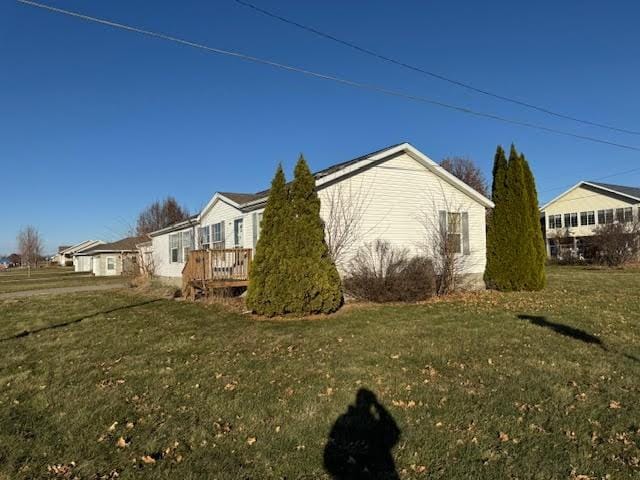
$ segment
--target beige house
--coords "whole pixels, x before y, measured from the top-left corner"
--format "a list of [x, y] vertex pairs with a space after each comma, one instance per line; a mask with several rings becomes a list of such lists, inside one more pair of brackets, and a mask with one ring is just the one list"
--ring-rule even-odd
[[597, 226], [617, 222], [634, 222], [640, 219], [640, 188], [587, 181], [582, 181], [541, 207], [541, 213], [548, 256], [552, 258], [569, 256], [575, 256], [581, 258], [589, 257], [589, 238], [593, 236]]
[[[393, 246], [407, 249], [414, 254], [427, 253], [436, 236], [444, 234], [456, 241], [463, 271], [471, 286], [481, 287], [486, 263], [486, 239], [485, 226], [486, 210], [493, 207], [492, 202], [444, 169], [410, 144], [402, 143], [332, 165], [315, 173], [316, 187], [321, 203], [321, 215], [326, 225], [326, 238], [341, 273], [360, 247], [379, 239], [390, 242]], [[181, 284], [183, 271], [192, 249], [212, 251], [219, 260], [212, 268], [221, 273], [239, 271], [251, 258], [260, 235], [260, 224], [269, 193], [266, 189], [257, 193], [217, 192], [198, 215], [150, 234], [152, 242], [152, 259], [155, 275], [170, 283]], [[339, 255], [330, 245], [341, 236], [348, 236]], [[347, 222], [351, 231], [344, 232]]]
[[76, 255], [78, 257], [84, 257], [84, 262], [90, 262], [92, 273], [96, 276], [106, 276], [133, 275], [139, 273], [139, 251], [137, 245], [145, 241], [145, 237], [128, 237], [115, 242], [102, 244]]

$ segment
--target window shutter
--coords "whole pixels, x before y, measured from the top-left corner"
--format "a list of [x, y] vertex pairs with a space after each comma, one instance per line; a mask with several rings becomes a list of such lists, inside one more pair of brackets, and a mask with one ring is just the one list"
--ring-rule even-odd
[[469, 229], [469, 223], [468, 212], [462, 212], [462, 229], [463, 251], [463, 255], [470, 255]]
[[442, 235], [446, 235], [447, 231], [447, 212], [442, 210], [440, 211], [439, 212], [439, 216], [440, 234]]
[[253, 212], [252, 215], [252, 225], [253, 245], [254, 250], [257, 244], [258, 225], [258, 221], [257, 212]]

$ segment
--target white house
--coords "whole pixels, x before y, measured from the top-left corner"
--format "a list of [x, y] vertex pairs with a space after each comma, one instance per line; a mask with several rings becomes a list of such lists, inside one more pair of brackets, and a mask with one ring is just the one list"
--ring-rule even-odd
[[[460, 256], [464, 257], [464, 273], [477, 284], [481, 284], [486, 262], [486, 240], [485, 225], [486, 209], [494, 207], [492, 202], [449, 173], [410, 144], [403, 143], [334, 165], [315, 173], [317, 191], [321, 201], [321, 215], [327, 226], [327, 237], [330, 226], [340, 222], [339, 216], [346, 214], [356, 218], [351, 241], [345, 245], [337, 263], [342, 273], [349, 260], [362, 245], [380, 239], [387, 240], [395, 246], [405, 248], [415, 253], [423, 253], [439, 228], [449, 229], [447, 234], [456, 238]], [[208, 249], [235, 248], [254, 249], [260, 234], [260, 223], [269, 192], [241, 193], [217, 192], [198, 215], [151, 234], [154, 270], [158, 277], [172, 283], [179, 284], [188, 253], [191, 249]]]
[[81, 262], [90, 264], [92, 273], [96, 276], [111, 276], [133, 274], [138, 273], [139, 254], [137, 245], [145, 241], [145, 237], [129, 237], [110, 243], [102, 243], [75, 255], [82, 258]]
[[90, 271], [90, 268], [86, 268], [84, 264], [80, 265], [74, 260], [74, 255], [81, 253], [105, 242], [98, 240], [86, 240], [75, 245], [67, 247], [60, 247], [58, 252], [54, 260], [61, 266], [74, 266], [75, 271]]
[[589, 181], [581, 181], [544, 205], [540, 209], [545, 235], [548, 257], [555, 257], [566, 255], [589, 257], [589, 238], [593, 236], [597, 226], [617, 222], [629, 223], [640, 220], [640, 188], [623, 186]]

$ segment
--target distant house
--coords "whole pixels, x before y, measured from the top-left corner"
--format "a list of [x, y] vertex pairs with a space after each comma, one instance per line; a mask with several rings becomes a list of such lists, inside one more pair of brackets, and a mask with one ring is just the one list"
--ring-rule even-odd
[[[379, 239], [388, 241], [394, 246], [408, 249], [414, 253], [424, 253], [429, 232], [425, 232], [425, 220], [429, 223], [430, 230], [444, 233], [453, 239], [464, 262], [464, 272], [470, 281], [469, 285], [482, 286], [486, 259], [485, 213], [494, 206], [491, 201], [445, 170], [410, 144], [403, 143], [333, 165], [314, 174], [316, 181], [316, 188], [321, 201], [321, 216], [328, 224], [337, 210], [357, 210], [359, 219], [354, 243], [350, 245], [338, 267], [343, 274], [347, 263], [361, 246]], [[260, 225], [269, 190], [255, 193], [217, 192], [199, 214], [189, 219], [151, 233], [153, 258], [156, 275], [168, 282], [179, 283], [191, 250], [197, 249], [207, 251], [208, 273], [228, 276], [246, 285], [248, 266], [260, 235]]]
[[548, 256], [552, 258], [570, 256], [586, 258], [590, 256], [590, 240], [598, 226], [618, 222], [624, 223], [638, 221], [640, 217], [640, 188], [588, 181], [581, 181], [541, 207], [541, 216], [544, 228], [547, 251]]
[[76, 271], [88, 271], [85, 264], [79, 265], [74, 260], [74, 256], [105, 242], [98, 240], [87, 240], [71, 246], [62, 246], [58, 248], [58, 252], [54, 257], [54, 262], [59, 264], [61, 266], [74, 266]]
[[0, 257], [0, 270], [3, 270], [9, 268], [11, 264], [10, 259], [7, 257]]
[[90, 263], [92, 273], [96, 276], [105, 276], [130, 275], [137, 274], [139, 270], [139, 254], [137, 245], [145, 241], [146, 237], [128, 237], [111, 243], [102, 243], [75, 255], [84, 264]]

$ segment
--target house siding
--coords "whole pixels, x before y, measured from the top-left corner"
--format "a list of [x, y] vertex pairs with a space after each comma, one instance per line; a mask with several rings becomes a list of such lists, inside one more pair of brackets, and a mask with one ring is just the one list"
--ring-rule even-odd
[[360, 206], [364, 212], [358, 234], [358, 240], [344, 256], [345, 260], [339, 267], [344, 270], [348, 261], [362, 245], [380, 239], [388, 241], [394, 246], [407, 249], [414, 254], [429, 254], [432, 237], [437, 234], [438, 212], [442, 210], [468, 212], [469, 222], [469, 240], [470, 254], [465, 256], [464, 273], [483, 274], [486, 263], [485, 207], [430, 171], [406, 153], [325, 188], [320, 189], [319, 194], [321, 201], [321, 217], [327, 219], [331, 198], [347, 198], [347, 204]]
[[[467, 212], [469, 254], [464, 256], [463, 273], [472, 275], [480, 284], [486, 265], [486, 209], [482, 204], [439, 176], [409, 154], [403, 153], [377, 164], [369, 162], [372, 166], [351, 176], [347, 176], [332, 184], [324, 183], [319, 186], [318, 194], [321, 201], [321, 216], [326, 220], [328, 216], [330, 199], [337, 195], [348, 204], [359, 206], [363, 212], [357, 239], [346, 254], [339, 268], [344, 273], [349, 259], [353, 257], [359, 248], [378, 239], [387, 240], [396, 247], [408, 249], [411, 253], [428, 255], [430, 251], [430, 241], [437, 233], [439, 226], [439, 212], [443, 210], [454, 212]], [[201, 225], [205, 226], [225, 221], [225, 248], [234, 247], [234, 219], [243, 218], [244, 235], [241, 247], [254, 248], [254, 222], [263, 208], [244, 212], [219, 198], [201, 216]], [[171, 279], [173, 284], [179, 283], [184, 263], [169, 263], [169, 232], [152, 238], [155, 273], [162, 279]], [[321, 182], [327, 182], [331, 177], [325, 177]]]
[[[595, 189], [591, 187], [579, 186], [549, 204], [541, 211], [548, 256], [551, 256], [551, 243], [557, 237], [567, 234], [575, 239], [594, 235], [596, 229], [600, 224], [598, 220], [598, 210], [613, 210], [615, 219], [615, 209], [632, 207], [633, 217], [636, 221], [640, 219], [640, 203], [632, 199], [615, 194]], [[593, 211], [595, 216], [595, 225], [581, 225], [580, 212]], [[578, 213], [578, 227], [572, 227], [566, 228], [564, 214]], [[562, 220], [562, 229], [549, 228], [549, 217], [561, 214]]]

